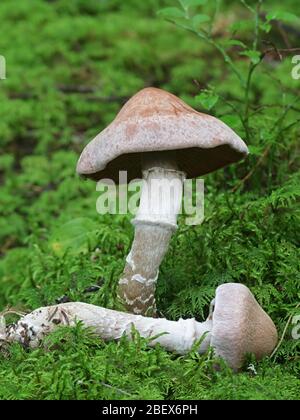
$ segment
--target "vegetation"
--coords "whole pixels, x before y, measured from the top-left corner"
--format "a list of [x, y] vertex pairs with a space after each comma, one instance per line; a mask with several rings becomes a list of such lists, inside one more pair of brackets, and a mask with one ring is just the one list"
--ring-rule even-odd
[[213, 354], [199, 356], [194, 350], [184, 358], [169, 354], [160, 348], [148, 349], [146, 341], [137, 336], [133, 342], [103, 343], [79, 325], [75, 328], [58, 330], [47, 339], [44, 347], [32, 351], [16, 345], [3, 348], [0, 354], [0, 399], [186, 399], [298, 399], [300, 392], [300, 341], [292, 338], [292, 316], [299, 314], [300, 285], [299, 220], [300, 173], [299, 168], [299, 80], [292, 78], [292, 60], [299, 37], [300, 20], [296, 17], [298, 0], [241, 1], [167, 0], [77, 0], [71, 1], [3, 0], [0, 5], [1, 29], [0, 52], [7, 60], [7, 78], [0, 81], [1, 116], [0, 121], [0, 308], [10, 307], [27, 311], [57, 302], [78, 300], [111, 308], [115, 307], [116, 287], [133, 234], [129, 215], [98, 215], [94, 207], [98, 196], [93, 181], [84, 182], [75, 175], [76, 162], [84, 145], [111, 121], [125, 100], [145, 85], [161, 87], [179, 96], [197, 109], [215, 115], [236, 130], [249, 146], [251, 154], [246, 161], [205, 176], [205, 220], [201, 226], [185, 226], [182, 219], [160, 272], [157, 294], [158, 307], [161, 314], [171, 319], [194, 316], [199, 320], [204, 320], [216, 287], [225, 282], [240, 282], [248, 286], [285, 336], [273, 357], [246, 365], [244, 373], [235, 376], [225, 365], [219, 373], [213, 370]]

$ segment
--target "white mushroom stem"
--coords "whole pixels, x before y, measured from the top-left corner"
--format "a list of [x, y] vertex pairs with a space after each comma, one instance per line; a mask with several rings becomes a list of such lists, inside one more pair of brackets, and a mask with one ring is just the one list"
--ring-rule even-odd
[[167, 251], [172, 234], [177, 228], [177, 217], [181, 208], [183, 189], [184, 173], [178, 170], [176, 163], [169, 154], [169, 158], [163, 158], [167, 154], [150, 154], [143, 162], [143, 182], [139, 208], [136, 216], [132, 223], [135, 228], [135, 235], [131, 250], [126, 260], [126, 264], [122, 275], [119, 281], [118, 295], [126, 311], [141, 315], [155, 316], [156, 312], [155, 297], [155, 291], [160, 265]]
[[132, 326], [136, 329], [142, 337], [150, 338], [149, 345], [153, 346], [158, 343], [167, 350], [175, 352], [179, 354], [185, 354], [192, 348], [196, 341], [203, 337], [202, 342], [200, 339], [199, 353], [206, 352], [210, 344], [210, 333], [212, 326], [212, 321], [208, 320], [206, 322], [200, 323], [194, 319], [190, 319], [175, 321], [169, 321], [165, 319], [153, 318], [149, 318], [138, 315], [128, 314], [99, 307], [94, 305], [78, 302], [57, 305], [40, 308], [21, 318], [17, 323], [6, 328], [0, 331], [0, 340], [7, 342], [18, 342], [29, 347], [37, 347], [43, 338], [56, 328], [59, 325], [74, 325], [77, 321], [82, 321], [85, 327], [91, 327], [95, 334], [105, 340], [119, 340], [124, 334], [130, 339], [132, 336]]

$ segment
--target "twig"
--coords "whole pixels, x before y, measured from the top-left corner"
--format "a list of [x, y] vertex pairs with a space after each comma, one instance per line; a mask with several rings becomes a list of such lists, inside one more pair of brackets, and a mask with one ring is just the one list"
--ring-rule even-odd
[[236, 192], [240, 187], [242, 185], [251, 177], [257, 168], [257, 167], [261, 165], [268, 154], [271, 146], [270, 144], [264, 151], [262, 155], [258, 160], [256, 164], [246, 176], [231, 190], [232, 193]]
[[[250, 130], [249, 122], [250, 104], [250, 93], [252, 85], [252, 80], [254, 72], [259, 64], [262, 62], [263, 57], [261, 54], [259, 61], [254, 63], [253, 63], [251, 59], [248, 69], [248, 73], [246, 81], [244, 98], [245, 102], [244, 116], [243, 119], [245, 124], [246, 132], [246, 138], [249, 142]], [[258, 0], [256, 10], [250, 6], [243, 0], [241, 0], [244, 5], [254, 14], [255, 18], [254, 38], [252, 47], [253, 51], [257, 51], [257, 48], [259, 40], [259, 15], [262, 4], [262, 0]]]
[[[271, 147], [271, 145], [269, 145], [264, 151], [262, 155], [259, 159], [256, 164], [246, 176], [231, 190], [231, 192], [235, 192], [241, 185], [251, 177], [257, 168], [259, 166], [260, 166], [268, 154]], [[273, 130], [275, 130], [277, 126], [280, 126], [288, 113], [300, 99], [300, 97], [297, 97], [292, 103], [287, 106], [281, 116], [276, 122], [273, 127]], [[300, 118], [287, 126], [280, 129], [277, 135], [278, 136], [284, 131], [291, 128], [292, 127], [300, 122]]]
[[[283, 341], [289, 326], [294, 316], [294, 314], [291, 314], [287, 322], [280, 340], [278, 344], [272, 353], [270, 357], [270, 358], [274, 357], [281, 345]], [[295, 310], [299, 308], [300, 306], [300, 302], [297, 306], [296, 304]]]
[[[253, 111], [250, 115], [255, 115], [255, 114], [260, 112], [264, 110], [264, 109], [277, 108], [282, 108], [282, 105], [280, 104], [263, 104], [265, 105], [254, 106], [252, 107]], [[299, 108], [292, 106], [290, 109], [297, 112], [300, 112], [300, 108]]]
[[300, 52], [300, 48], [288, 48], [278, 49], [274, 44], [273, 47], [266, 50], [262, 52], [262, 57], [263, 57], [268, 54], [275, 51], [278, 55], [279, 54], [282, 58], [281, 53], [283, 53]]
[[[279, 29], [278, 26], [279, 23], [281, 27], [284, 31], [289, 33], [293, 35], [300, 36], [300, 32], [298, 28], [295, 27], [276, 19], [272, 19], [271, 24], [274, 26], [278, 29]], [[261, 12], [260, 15], [260, 17], [266, 19], [266, 13]], [[281, 32], [280, 35], [282, 35]]]
[[[278, 56], [279, 60], [282, 61], [282, 55], [276, 45], [276, 43], [275, 45], [272, 41], [268, 41], [264, 40], [262, 42], [267, 45], [271, 45], [273, 47], [265, 51], [267, 51], [271, 50], [272, 51], [274, 50]], [[265, 52], [263, 52], [264, 57], [265, 56]]]
[[113, 390], [125, 395], [130, 396], [132, 397], [133, 395], [119, 388], [113, 386], [104, 382], [101, 382], [101, 385], [108, 388], [113, 389]]
[[17, 315], [21, 317], [26, 315], [26, 312], [17, 311], [10, 309], [6, 310], [2, 311], [4, 312], [0, 312], [0, 316], [4, 316], [5, 318], [5, 316], [13, 314], [13, 315]]
[[300, 123], [300, 119], [297, 119], [297, 120], [290, 124], [285, 127], [283, 127], [281, 131], [282, 131], [282, 132], [287, 130], [296, 125], [299, 123]]
[[284, 42], [287, 47], [287, 48], [291, 48], [291, 44], [289, 40], [288, 36], [281, 22], [277, 22], [277, 28]]

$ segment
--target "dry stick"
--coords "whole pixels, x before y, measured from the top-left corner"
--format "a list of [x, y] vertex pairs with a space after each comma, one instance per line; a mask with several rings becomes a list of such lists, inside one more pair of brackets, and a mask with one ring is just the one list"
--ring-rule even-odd
[[[1, 342], [1, 341], [6, 334], [6, 325], [5, 316], [10, 315], [16, 315], [20, 317], [22, 317], [26, 315], [26, 313], [20, 311], [16, 311], [12, 309], [8, 309], [1, 312], [0, 313], [0, 344]], [[5, 342], [5, 339], [4, 340]]]
[[273, 47], [262, 52], [261, 59], [262, 59], [267, 55], [273, 52], [276, 52], [280, 60], [281, 62], [282, 60], [282, 54], [280, 53], [287, 53], [296, 52], [300, 52], [300, 48], [296, 48], [278, 49], [273, 43]]
[[267, 156], [270, 150], [271, 146], [270, 144], [265, 150], [262, 155], [259, 159], [256, 164], [246, 176], [231, 190], [232, 193], [236, 192], [253, 174], [257, 168], [258, 167], [262, 164], [264, 160]]
[[[233, 193], [237, 191], [253, 174], [257, 168], [261, 165], [268, 154], [270, 150], [271, 146], [270, 144], [264, 151], [262, 155], [259, 159], [256, 164], [248, 174], [230, 191], [233, 192]], [[293, 105], [298, 102], [299, 98], [300, 97], [297, 97], [293, 104], [289, 105], [285, 110], [283, 114], [274, 126], [274, 129], [278, 124], [278, 122], [282, 122], [290, 109], [292, 109]], [[289, 129], [300, 122], [300, 118], [287, 126], [282, 128], [280, 132], [282, 133], [284, 131]], [[300, 47], [299, 50], [300, 52]]]
[[133, 394], [131, 394], [119, 388], [113, 386], [104, 382], [100, 382], [101, 385], [108, 388], [120, 393], [128, 396], [133, 397]]
[[273, 51], [273, 50], [275, 51], [278, 56], [279, 60], [282, 61], [282, 55], [275, 44], [271, 41], [262, 40], [264, 41], [261, 41], [267, 45], [271, 45], [273, 49], [269, 49], [264, 52], [263, 53], [263, 57], [269, 53], [269, 51]]
[[6, 310], [2, 312], [0, 312], [0, 316], [4, 316], [4, 317], [11, 314], [20, 316], [21, 317], [26, 315], [26, 313], [24, 312], [12, 310]]
[[[288, 328], [293, 318], [294, 314], [291, 314], [287, 322], [280, 340], [278, 343], [278, 344], [272, 353], [270, 357], [270, 358], [274, 357], [277, 352], [279, 349], [283, 341], [286, 334]], [[300, 306], [300, 302], [295, 308], [295, 310], [299, 308]]]
[[277, 22], [277, 27], [280, 34], [284, 42], [287, 47], [287, 48], [291, 48], [291, 44], [287, 34], [283, 26], [282, 26], [281, 22]]

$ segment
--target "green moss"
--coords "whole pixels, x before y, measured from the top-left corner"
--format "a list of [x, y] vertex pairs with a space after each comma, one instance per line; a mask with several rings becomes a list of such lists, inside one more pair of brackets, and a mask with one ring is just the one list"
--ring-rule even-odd
[[[243, 111], [245, 91], [214, 48], [197, 37], [157, 17], [156, 12], [163, 7], [176, 5], [176, 0], [74, 1], [59, 0], [54, 2], [31, 0], [14, 1], [3, 0], [0, 5], [1, 32], [0, 51], [7, 60], [7, 80], [0, 80], [0, 306], [31, 310], [39, 306], [53, 304], [62, 296], [112, 308], [115, 307], [115, 289], [133, 236], [129, 216], [98, 215], [94, 209], [98, 194], [93, 183], [80, 180], [75, 175], [76, 161], [83, 146], [112, 120], [124, 101], [142, 87], [152, 85], [170, 90], [201, 111], [205, 111], [196, 97], [203, 86], [217, 92], [219, 100], [210, 112], [225, 121], [243, 137], [247, 134], [237, 114]], [[205, 177], [205, 220], [201, 226], [185, 226], [183, 216], [161, 269], [157, 293], [159, 311], [171, 319], [193, 316], [202, 321], [207, 316], [209, 303], [218, 284], [231, 281], [244, 283], [251, 289], [260, 303], [271, 316], [282, 334], [289, 317], [294, 314], [300, 297], [299, 212], [299, 105], [296, 101], [300, 82], [291, 78], [291, 56], [281, 62], [266, 60], [256, 69], [250, 92], [250, 135], [248, 139], [251, 154], [245, 161]], [[201, 356], [192, 353], [184, 358], [169, 354], [160, 348], [148, 349], [145, 341], [137, 337], [134, 342], [103, 343], [79, 326], [69, 330], [58, 330], [47, 340], [46, 346], [32, 351], [14, 345], [0, 354], [0, 399], [107, 399], [111, 398], [180, 399], [299, 399], [299, 340], [292, 340], [291, 324], [275, 357], [255, 364], [256, 375], [250, 370], [235, 376], [224, 366], [221, 372], [214, 372], [212, 355]], [[235, 2], [226, 2], [222, 17], [233, 16], [235, 22], [247, 18], [247, 13]], [[253, 37], [253, 19], [248, 15], [247, 30], [239, 28], [235, 35], [245, 43]], [[231, 55], [241, 73], [246, 77], [249, 60], [231, 49]], [[275, 30], [266, 36], [280, 48], [286, 47]], [[283, 7], [295, 12], [298, 4], [295, 0], [288, 0]], [[224, 24], [226, 30], [217, 35], [219, 40], [228, 37], [229, 26]], [[209, 2], [201, 12], [211, 14], [213, 2]], [[100, 285], [99, 290], [93, 293], [85, 291], [92, 285]], [[281, 4], [266, 2], [266, 10]]]

